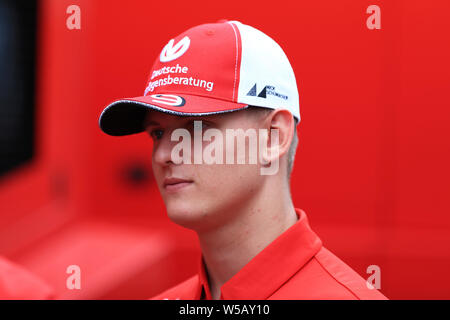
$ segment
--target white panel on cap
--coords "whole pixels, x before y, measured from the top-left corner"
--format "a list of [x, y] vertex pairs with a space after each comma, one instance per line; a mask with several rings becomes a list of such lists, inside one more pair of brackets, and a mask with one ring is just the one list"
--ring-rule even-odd
[[[287, 57], [279, 45], [269, 37], [260, 31], [250, 26], [241, 23], [237, 21], [230, 21], [233, 25], [237, 26], [240, 33], [242, 47], [240, 71], [240, 77], [237, 102], [276, 109], [288, 109], [300, 122], [299, 99], [296, 81], [294, 73]], [[266, 88], [266, 98], [257, 96]], [[247, 95], [251, 90], [256, 95]], [[288, 96], [284, 100], [281, 96]], [[256, 90], [252, 90], [256, 86]]]

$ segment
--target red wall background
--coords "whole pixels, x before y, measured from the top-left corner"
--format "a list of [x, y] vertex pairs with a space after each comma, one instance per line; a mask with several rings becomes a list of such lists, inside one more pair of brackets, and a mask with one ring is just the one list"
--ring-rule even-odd
[[[0, 254], [24, 266], [54, 287], [59, 299], [147, 298], [195, 273], [198, 250], [195, 234], [172, 224], [166, 217], [163, 204], [152, 178], [151, 167], [151, 142], [145, 135], [117, 138], [104, 135], [98, 127], [98, 116], [105, 105], [116, 98], [142, 95], [151, 64], [168, 40], [191, 26], [221, 19], [238, 20], [261, 30], [276, 40], [290, 57], [299, 85], [302, 121], [299, 128], [300, 141], [292, 181], [294, 204], [307, 212], [311, 225], [327, 247], [367, 279], [366, 267], [375, 264], [381, 267], [381, 291], [390, 299], [450, 299], [450, 186], [450, 130], [450, 81], [449, 2], [444, 0], [304, 1], [167, 1], [45, 0], [39, 4], [39, 47], [37, 84], [36, 155], [31, 162], [0, 178]], [[66, 285], [66, 267], [72, 264], [80, 265], [82, 272], [82, 290], [67, 290]], [[368, 30], [366, 8], [373, 3], [381, 7], [381, 30]], [[81, 7], [81, 30], [68, 30], [66, 9], [71, 3]]]

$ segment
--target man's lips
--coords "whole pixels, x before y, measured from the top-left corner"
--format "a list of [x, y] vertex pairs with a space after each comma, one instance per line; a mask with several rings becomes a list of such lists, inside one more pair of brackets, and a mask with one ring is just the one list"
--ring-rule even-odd
[[163, 186], [166, 191], [176, 191], [189, 185], [193, 182], [192, 180], [184, 179], [183, 178], [169, 177], [170, 178], [165, 178], [163, 182]]

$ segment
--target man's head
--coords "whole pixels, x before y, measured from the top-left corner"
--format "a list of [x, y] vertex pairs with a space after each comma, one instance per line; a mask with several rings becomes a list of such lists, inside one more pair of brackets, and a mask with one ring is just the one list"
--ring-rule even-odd
[[[149, 112], [146, 123], [146, 130], [153, 142], [152, 165], [156, 181], [165, 204], [169, 218], [178, 224], [197, 231], [203, 231], [223, 225], [228, 220], [233, 219], [233, 212], [238, 212], [240, 208], [247, 206], [251, 203], [268, 188], [275, 190], [281, 194], [289, 189], [290, 153], [295, 152], [295, 120], [288, 111], [251, 107], [244, 110], [214, 115], [195, 117], [183, 117], [157, 112]], [[209, 164], [204, 162], [194, 164], [194, 138], [196, 129], [198, 136], [202, 135], [201, 144], [203, 157], [212, 143], [216, 143], [214, 150], [215, 163]], [[183, 139], [175, 134], [176, 130], [183, 130], [189, 138], [188, 148], [181, 151], [189, 153], [189, 160], [178, 164], [174, 159], [174, 152]], [[256, 155], [266, 158], [253, 164], [250, 160], [252, 150], [250, 141], [255, 138], [256, 143], [264, 143], [269, 153]], [[276, 161], [280, 163], [273, 175], [261, 175], [261, 167], [270, 165]], [[258, 133], [264, 130], [269, 133], [268, 139], [259, 141]], [[234, 143], [230, 144], [227, 136], [227, 132], [235, 132]], [[246, 159], [241, 163], [237, 163], [237, 155], [241, 151]], [[277, 131], [278, 141], [271, 141], [270, 132]], [[214, 138], [206, 139], [208, 131], [217, 130]], [[194, 125], [194, 121], [201, 121], [202, 127], [198, 129]], [[226, 162], [226, 156], [234, 154], [233, 161]], [[239, 145], [239, 139], [245, 143]], [[261, 150], [258, 144], [257, 153]], [[253, 131], [256, 135], [250, 135]]]
[[[250, 199], [269, 183], [273, 184], [275, 192], [280, 192], [277, 187], [289, 190], [289, 178], [297, 144], [296, 125], [300, 122], [299, 101], [295, 75], [285, 54], [277, 43], [259, 30], [236, 21], [226, 21], [193, 27], [168, 42], [154, 63], [143, 96], [117, 100], [106, 107], [101, 114], [99, 122], [101, 129], [107, 134], [119, 136], [149, 131], [154, 139], [153, 168], [170, 216], [181, 224], [188, 226], [203, 216], [212, 223], [220, 221], [217, 216], [213, 219], [210, 213], [231, 210], [233, 204], [245, 203], [244, 199]], [[220, 149], [215, 148], [218, 134], [226, 137], [231, 130], [237, 139], [256, 133], [258, 153], [258, 164], [253, 164], [252, 149], [255, 145], [250, 142], [244, 143], [248, 155], [244, 162], [230, 163], [223, 158], [223, 164], [208, 160], [216, 159]], [[205, 139], [196, 144], [195, 139], [180, 145], [169, 139], [173, 134], [179, 138], [184, 135], [202, 136], [194, 133], [208, 128], [214, 129], [205, 134]], [[203, 146], [209, 163], [199, 163], [196, 157]], [[225, 159], [233, 148], [225, 144]], [[202, 126], [194, 129], [195, 120], [202, 120]], [[192, 153], [182, 147], [187, 145], [192, 146]], [[169, 158], [171, 148], [178, 151]], [[177, 183], [180, 179], [189, 180], [185, 184]], [[208, 223], [202, 225], [195, 227], [207, 227]], [[165, 132], [160, 139], [161, 130]], [[186, 159], [193, 160], [190, 165]], [[164, 130], [154, 129], [159, 126]]]

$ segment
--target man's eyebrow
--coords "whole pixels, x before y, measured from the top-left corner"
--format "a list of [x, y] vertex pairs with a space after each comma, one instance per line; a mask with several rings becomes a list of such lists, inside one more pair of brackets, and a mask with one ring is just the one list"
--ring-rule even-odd
[[159, 125], [159, 123], [155, 121], [151, 120], [150, 121], [146, 121], [144, 124], [144, 127], [147, 127], [153, 125]]

